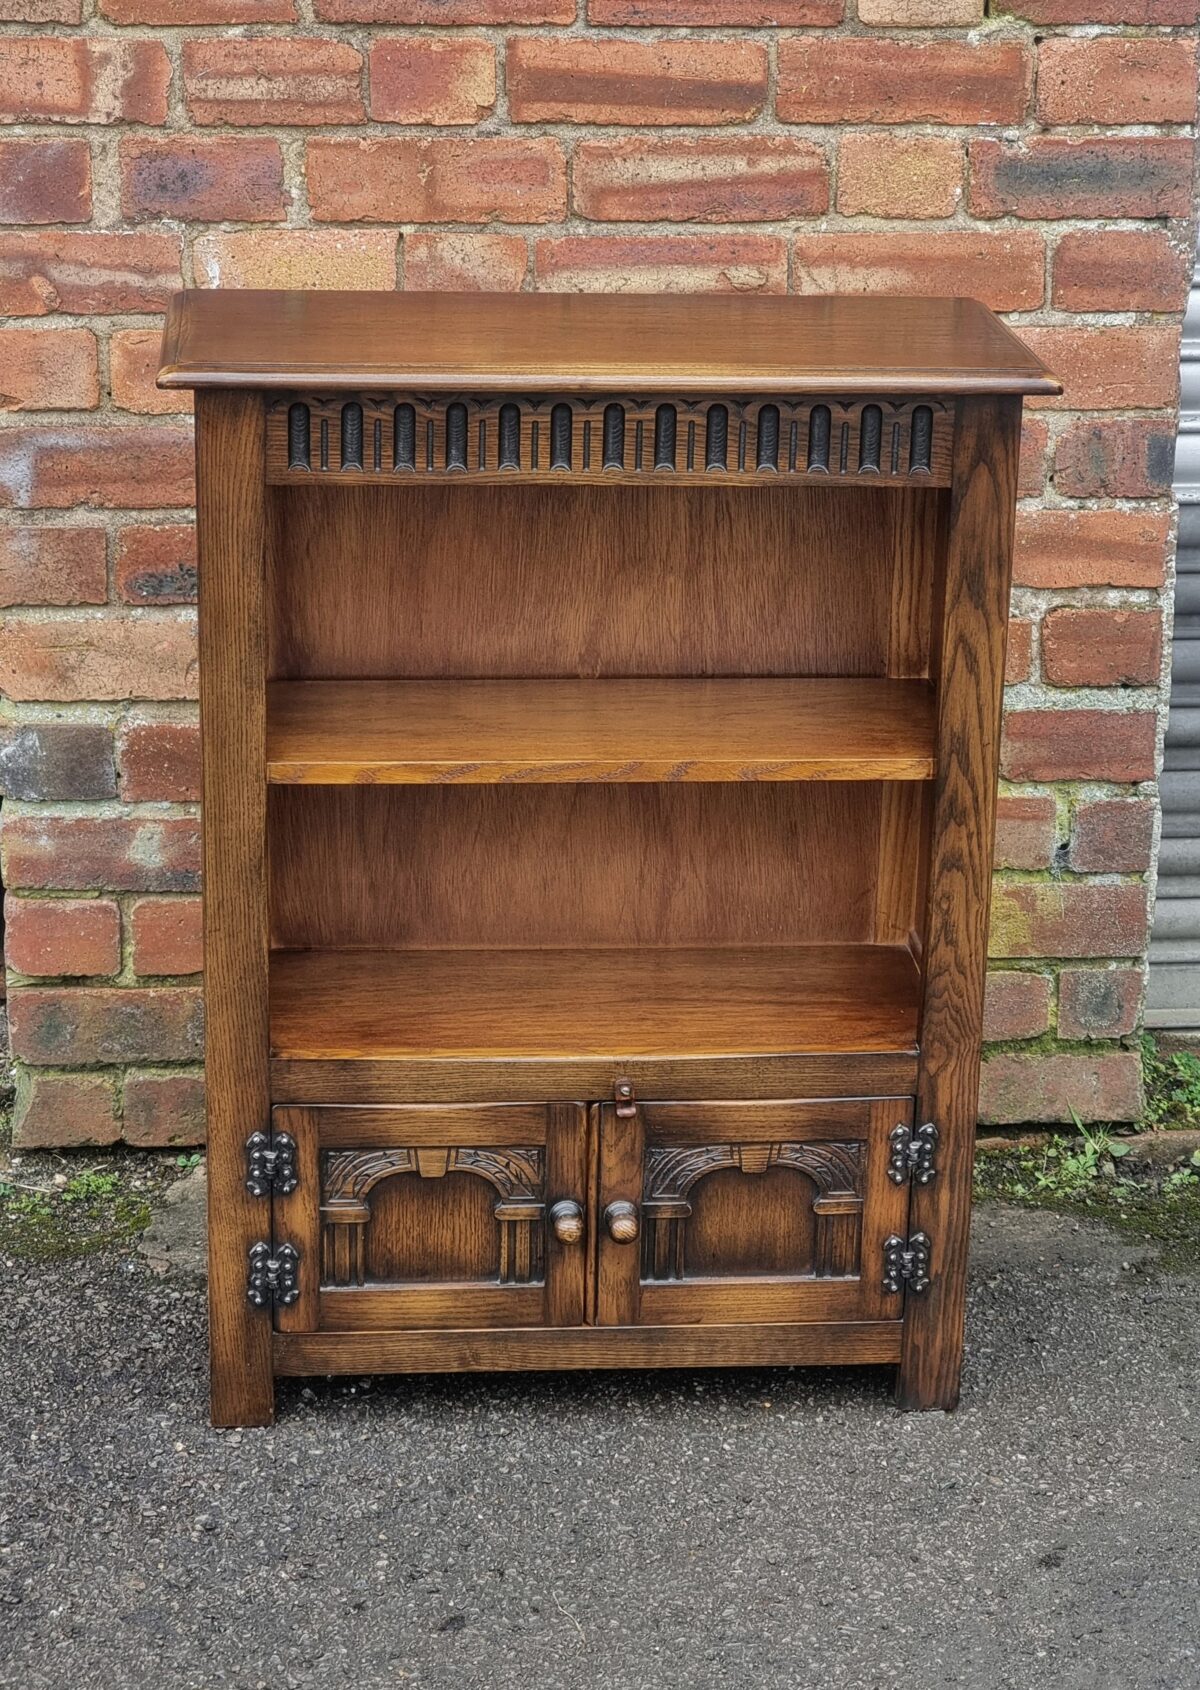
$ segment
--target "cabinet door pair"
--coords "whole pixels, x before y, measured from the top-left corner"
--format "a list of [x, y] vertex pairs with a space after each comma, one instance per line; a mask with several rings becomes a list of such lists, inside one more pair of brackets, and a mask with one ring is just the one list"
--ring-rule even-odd
[[884, 1240], [906, 1230], [909, 1186], [889, 1173], [890, 1133], [912, 1122], [911, 1098], [735, 1103], [540, 1104], [367, 1107], [275, 1108], [273, 1138], [288, 1134], [296, 1146], [296, 1187], [273, 1198], [272, 1241], [298, 1250], [299, 1296], [276, 1313], [278, 1327], [295, 1332], [559, 1327], [582, 1325], [649, 1326], [900, 1319], [903, 1300], [884, 1288]]

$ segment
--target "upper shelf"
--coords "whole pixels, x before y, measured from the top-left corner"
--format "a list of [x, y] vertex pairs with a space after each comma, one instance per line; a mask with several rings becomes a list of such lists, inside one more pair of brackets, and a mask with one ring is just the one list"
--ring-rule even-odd
[[645, 394], [738, 393], [768, 388], [774, 395], [1052, 394], [1062, 389], [1037, 358], [985, 307], [973, 299], [846, 296], [455, 294], [315, 291], [191, 290], [175, 295], [168, 310], [158, 382], [164, 388], [248, 387], [342, 391], [369, 387], [437, 392], [601, 393], [626, 388]]

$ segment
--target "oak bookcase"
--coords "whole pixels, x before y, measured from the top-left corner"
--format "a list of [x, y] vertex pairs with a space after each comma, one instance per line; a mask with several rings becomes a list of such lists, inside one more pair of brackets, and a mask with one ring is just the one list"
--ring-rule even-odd
[[218, 1425], [268, 1422], [277, 1374], [845, 1362], [894, 1364], [902, 1404], [950, 1408], [958, 1393], [999, 724], [1022, 395], [1060, 391], [1038, 361], [978, 302], [963, 300], [215, 292], [180, 294], [168, 315], [160, 386], [197, 389], [213, 1416]]

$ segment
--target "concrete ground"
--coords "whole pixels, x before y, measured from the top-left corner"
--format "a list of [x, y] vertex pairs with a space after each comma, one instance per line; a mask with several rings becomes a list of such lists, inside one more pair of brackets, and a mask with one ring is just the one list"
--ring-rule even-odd
[[282, 1690], [307, 1686], [439, 1690], [708, 1690], [941, 1690], [1177, 1690], [1200, 1685], [1200, 1384], [1197, 1280], [1162, 1274], [1152, 1253], [1090, 1223], [987, 1204], [978, 1212], [964, 1403], [957, 1415], [898, 1416], [883, 1372], [550, 1376], [283, 1384], [275, 1429], [217, 1434], [205, 1425], [205, 1328], [195, 1204], [184, 1202], [156, 1224], [149, 1255], [6, 1266], [1, 1314], [0, 1683], [26, 1690]]

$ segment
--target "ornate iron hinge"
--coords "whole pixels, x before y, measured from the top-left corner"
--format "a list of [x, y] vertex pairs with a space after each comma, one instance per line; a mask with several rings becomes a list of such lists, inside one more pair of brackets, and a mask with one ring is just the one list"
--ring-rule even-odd
[[890, 1151], [887, 1172], [890, 1179], [898, 1186], [912, 1181], [920, 1185], [928, 1185], [937, 1175], [934, 1158], [939, 1139], [938, 1129], [933, 1122], [927, 1122], [912, 1130], [904, 1122], [894, 1127], [889, 1136]]
[[898, 1235], [891, 1235], [885, 1239], [883, 1246], [884, 1259], [883, 1288], [889, 1292], [898, 1294], [905, 1285], [910, 1293], [921, 1293], [928, 1289], [931, 1249], [931, 1240], [923, 1231], [911, 1235], [907, 1240]]
[[297, 1148], [294, 1138], [285, 1132], [276, 1133], [272, 1136], [258, 1129], [250, 1135], [245, 1144], [246, 1162], [245, 1188], [253, 1196], [262, 1198], [272, 1194], [287, 1195], [298, 1187]]
[[250, 1247], [248, 1255], [247, 1298], [255, 1308], [265, 1309], [273, 1305], [290, 1306], [298, 1300], [300, 1295], [299, 1276], [300, 1253], [294, 1245], [284, 1243], [274, 1247], [260, 1239]]

